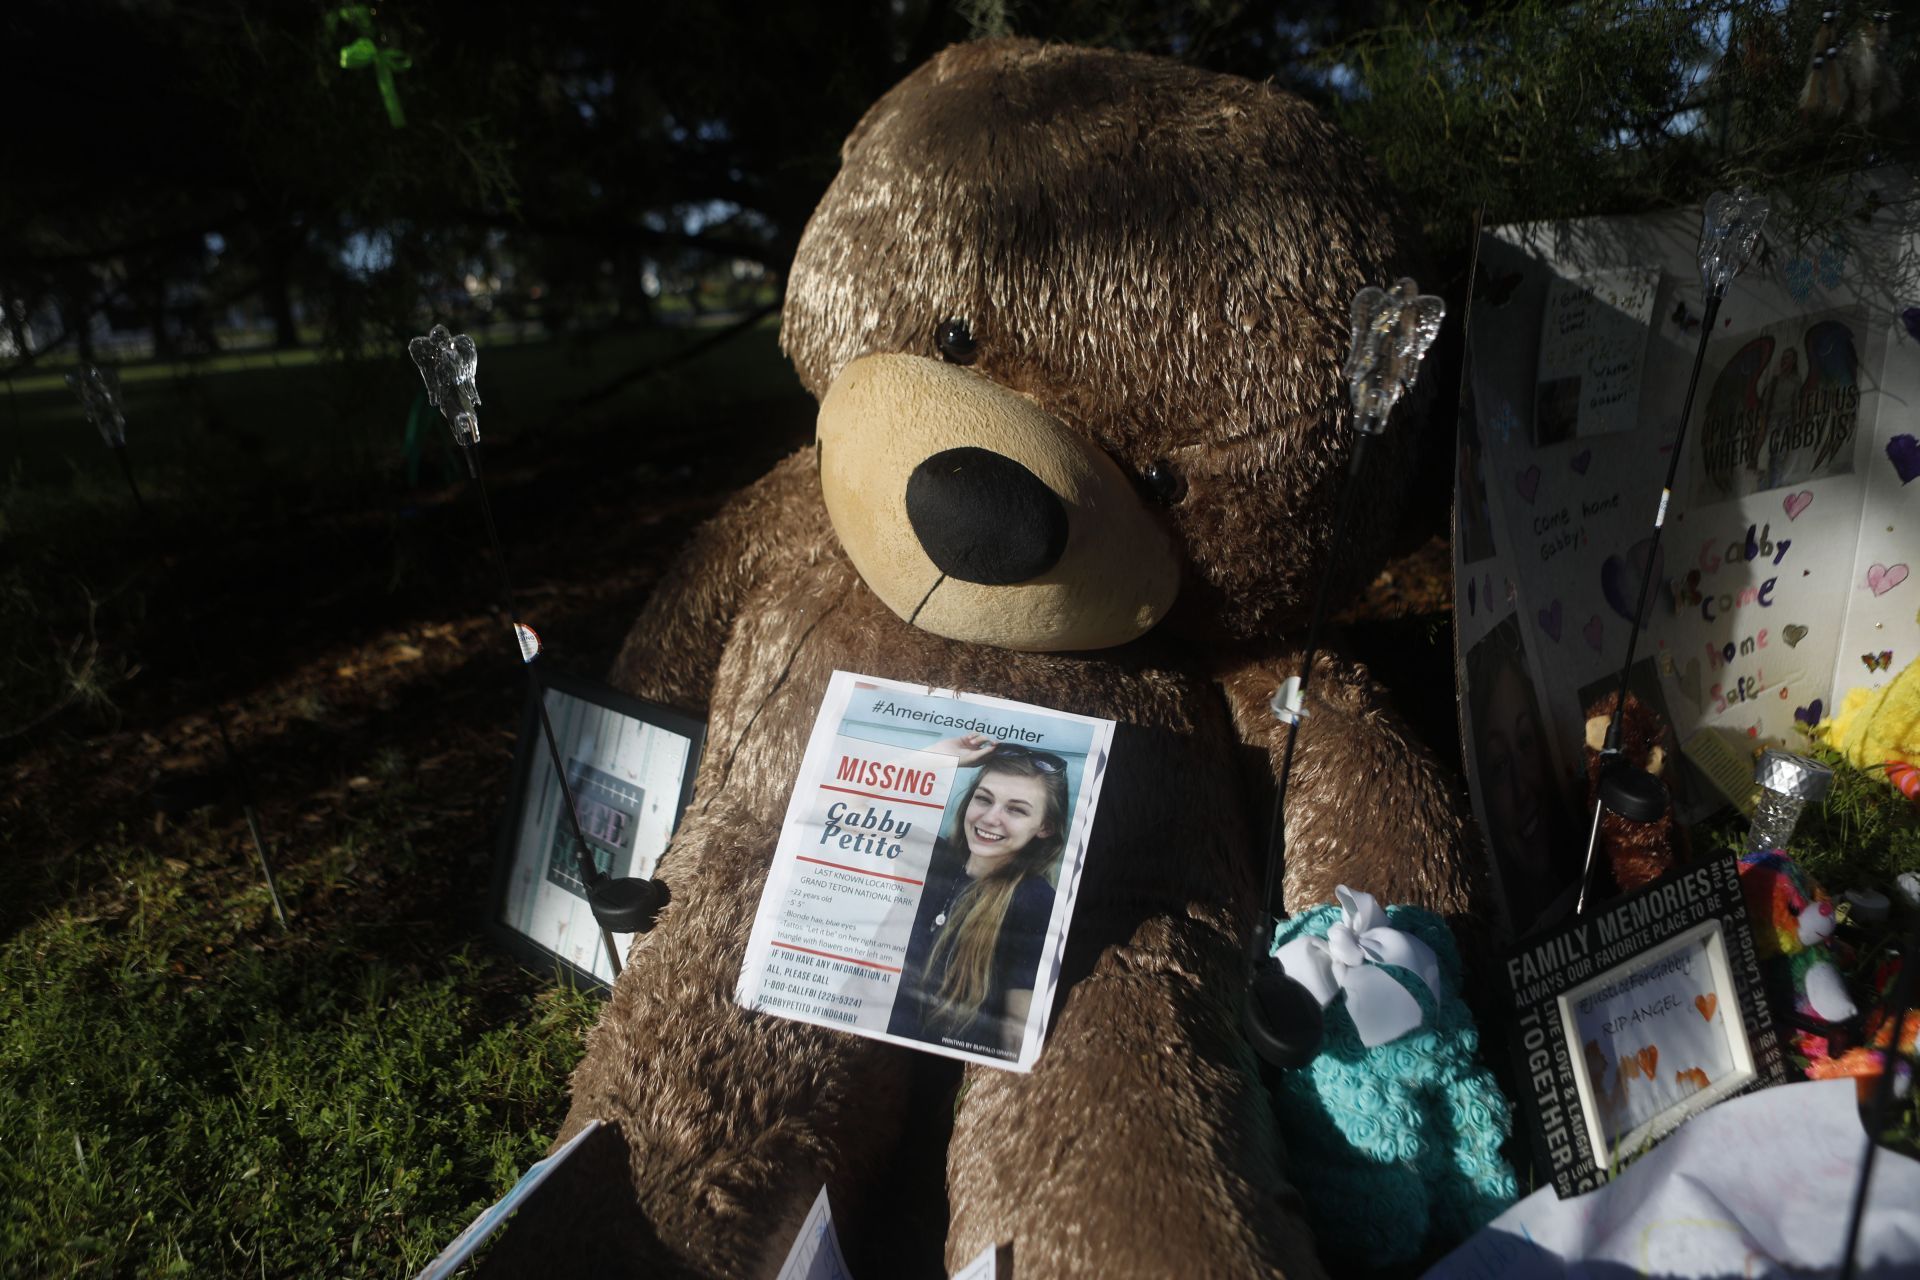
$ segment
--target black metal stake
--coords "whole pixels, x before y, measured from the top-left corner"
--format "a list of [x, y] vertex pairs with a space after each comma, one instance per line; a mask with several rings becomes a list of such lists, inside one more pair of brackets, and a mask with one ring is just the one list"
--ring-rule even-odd
[[[609, 879], [596, 866], [578, 820], [577, 804], [561, 758], [545, 702], [545, 686], [533, 664], [537, 655], [526, 655], [522, 648], [523, 660], [532, 689], [549, 755], [562, 790], [568, 823], [575, 841], [578, 870], [589, 895]], [[499, 567], [503, 597], [517, 649], [521, 649], [521, 636], [524, 626], [519, 617], [507, 561], [494, 517], [479, 458], [479, 441], [462, 445], [470, 476], [478, 489], [484, 519], [494, 557]], [[612, 931], [602, 925], [601, 931], [603, 946], [616, 978], [623, 971]]]
[[[1276, 921], [1285, 918], [1284, 903], [1275, 906], [1275, 888], [1284, 878], [1285, 842], [1285, 801], [1313, 664], [1323, 637], [1340, 550], [1345, 544], [1356, 505], [1355, 496], [1370, 433], [1362, 431], [1356, 440], [1338, 505], [1328, 561], [1322, 571], [1310, 619], [1295, 704], [1289, 707], [1287, 735], [1276, 783], [1264, 883], [1254, 930], [1247, 943], [1252, 976], [1243, 1013], [1243, 1028], [1259, 1059], [1270, 1068], [1301, 1067], [1311, 1060], [1322, 1044], [1324, 1024], [1319, 1004], [1307, 989], [1287, 974], [1268, 953]], [[1280, 697], [1289, 693], [1283, 683]]]
[[1902, 1055], [1901, 1046], [1907, 1013], [1912, 1004], [1915, 965], [1920, 962], [1920, 931], [1908, 934], [1901, 960], [1901, 969], [1891, 1000], [1893, 1016], [1889, 1023], [1889, 1042], [1881, 1076], [1877, 1083], [1867, 1119], [1867, 1145], [1853, 1199], [1839, 1280], [1852, 1280], [1857, 1274], [1857, 1249], [1859, 1235], [1863, 1222], [1872, 1170], [1885, 1124]]
[[118, 458], [129, 489], [142, 520], [148, 519], [148, 511], [136, 482], [126, 447], [123, 443], [112, 446]]
[[[1285, 847], [1285, 799], [1294, 758], [1300, 722], [1305, 717], [1305, 699], [1315, 657], [1323, 637], [1340, 550], [1345, 546], [1349, 528], [1356, 505], [1357, 481], [1371, 436], [1363, 432], [1357, 436], [1337, 508], [1328, 561], [1320, 577], [1310, 618], [1298, 692], [1301, 706], [1289, 719], [1280, 771], [1277, 775], [1264, 883], [1260, 906], [1267, 921], [1286, 918], [1284, 907], [1274, 908], [1275, 885], [1284, 875]], [[1265, 954], [1264, 941], [1257, 937], [1252, 941], [1255, 957]]]
[[1618, 765], [1622, 750], [1620, 741], [1625, 703], [1640, 632], [1644, 626], [1664, 527], [1683, 450], [1683, 445], [1709, 340], [1724, 294], [1724, 286], [1707, 294], [1700, 329], [1700, 335], [1685, 394], [1682, 412], [1671, 444], [1669, 462], [1654, 521], [1649, 548], [1642, 567], [1640, 589], [1629, 634], [1626, 658], [1620, 670], [1615, 702], [1601, 752], [1601, 796], [1596, 796], [1582, 873], [1581, 886], [1574, 912], [1576, 918], [1584, 915], [1591, 886], [1600, 829], [1606, 774]]

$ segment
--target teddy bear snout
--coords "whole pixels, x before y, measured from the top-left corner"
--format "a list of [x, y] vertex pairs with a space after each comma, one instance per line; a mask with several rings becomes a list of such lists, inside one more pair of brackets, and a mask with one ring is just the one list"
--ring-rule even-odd
[[1180, 587], [1181, 565], [1173, 537], [1108, 453], [1031, 398], [964, 366], [908, 353], [876, 353], [854, 359], [836, 375], [821, 399], [816, 458], [822, 498], [836, 536], [863, 581], [894, 614], [912, 626], [953, 640], [1035, 651], [1092, 649], [1124, 644], [1151, 629], [1169, 611]]
[[1066, 508], [1048, 486], [1018, 461], [981, 447], [943, 449], [916, 466], [908, 481], [905, 498], [909, 522], [924, 551], [943, 574], [962, 581], [987, 585], [1006, 585], [1035, 579], [1054, 566], [1066, 548], [1069, 526]]

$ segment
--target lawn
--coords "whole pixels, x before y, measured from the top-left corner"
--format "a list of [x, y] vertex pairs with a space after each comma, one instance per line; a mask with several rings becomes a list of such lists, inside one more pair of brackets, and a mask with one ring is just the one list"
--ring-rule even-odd
[[[0, 779], [0, 1128], [0, 1275], [409, 1276], [545, 1150], [597, 1002], [499, 954], [483, 941], [486, 885], [525, 678], [494, 604], [498, 584], [477, 505], [437, 418], [407, 446], [419, 378], [399, 351], [389, 360], [297, 360], [128, 370], [128, 453], [151, 517], [140, 518], [118, 467], [56, 377], [21, 380], [0, 410]], [[482, 350], [480, 373], [488, 478], [523, 612], [548, 641], [548, 662], [583, 675], [602, 671], [652, 583], [696, 522], [810, 432], [812, 407], [761, 328], [581, 407], [582, 394], [701, 339], [685, 330]], [[246, 770], [290, 919], [276, 923], [218, 737], [224, 720]]]

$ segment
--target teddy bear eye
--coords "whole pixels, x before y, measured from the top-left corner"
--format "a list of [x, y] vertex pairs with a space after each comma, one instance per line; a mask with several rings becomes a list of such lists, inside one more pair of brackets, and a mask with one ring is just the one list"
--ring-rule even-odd
[[1162, 458], [1149, 463], [1141, 473], [1141, 482], [1150, 496], [1162, 505], [1174, 506], [1186, 496], [1186, 484], [1184, 478], [1172, 464]]
[[971, 365], [977, 357], [977, 346], [967, 321], [956, 316], [942, 321], [936, 330], [935, 343], [942, 357], [950, 362], [963, 365]]

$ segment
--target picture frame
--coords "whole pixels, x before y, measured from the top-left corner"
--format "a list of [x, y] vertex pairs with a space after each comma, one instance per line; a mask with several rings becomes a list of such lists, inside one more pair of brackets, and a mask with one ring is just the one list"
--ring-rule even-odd
[[[486, 927], [490, 939], [531, 966], [563, 974], [580, 987], [608, 992], [614, 975], [599, 926], [593, 920], [581, 879], [571, 824], [565, 821], [564, 797], [540, 720], [540, 699], [544, 698], [559, 754], [566, 763], [580, 827], [598, 869], [612, 876], [651, 877], [690, 800], [707, 729], [704, 720], [628, 695], [600, 683], [554, 671], [536, 671], [525, 698], [511, 776], [509, 805], [499, 835], [488, 897]], [[633, 935], [614, 934], [615, 947], [623, 957]]]
[[[1558, 996], [1563, 1028], [1583, 1050], [1571, 1057], [1578, 1093], [1596, 1158], [1614, 1167], [1677, 1127], [1688, 1116], [1738, 1092], [1758, 1076], [1751, 1045], [1738, 1015], [1738, 993], [1727, 951], [1725, 921], [1711, 918]], [[1666, 1039], [1632, 1033], [1671, 1019], [1680, 1036]]]
[[1734, 857], [1725, 855], [1682, 868], [1563, 926], [1533, 934], [1507, 955], [1504, 963], [1521, 1122], [1533, 1153], [1537, 1182], [1550, 1182], [1563, 1199], [1598, 1187], [1691, 1116], [1726, 1098], [1785, 1080], [1785, 1060], [1765, 994]]

